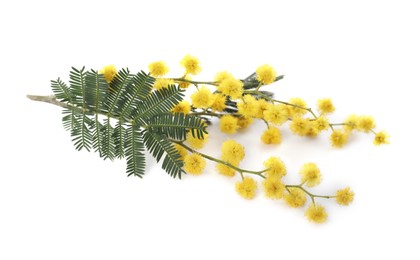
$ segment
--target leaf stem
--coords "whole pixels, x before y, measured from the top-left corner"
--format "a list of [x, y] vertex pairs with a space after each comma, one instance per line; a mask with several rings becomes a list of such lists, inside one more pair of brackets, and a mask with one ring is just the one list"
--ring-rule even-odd
[[202, 153], [199, 152], [193, 149], [186, 145], [182, 142], [181, 141], [171, 140], [172, 142], [177, 144], [183, 147], [189, 151], [193, 153], [199, 154], [201, 156], [209, 160], [225, 165], [237, 171], [241, 174], [242, 177], [243, 173], [247, 173], [257, 175], [263, 178], [266, 178], [262, 173], [266, 172], [269, 169], [265, 169], [260, 171], [252, 171], [240, 168], [229, 163], [225, 161], [218, 159], [206, 154]]
[[304, 188], [303, 189], [302, 185], [285, 185], [286, 188], [296, 188], [300, 189], [306, 193], [306, 194], [310, 196], [313, 202], [314, 202], [314, 198], [324, 198], [328, 199], [336, 197], [334, 196], [330, 196], [320, 195], [314, 194], [310, 192]]
[[167, 79], [174, 80], [176, 82], [183, 82], [192, 84], [198, 86], [196, 85], [201, 84], [217, 86], [217, 82], [205, 81], [196, 81], [190, 80], [183, 78], [169, 78]]

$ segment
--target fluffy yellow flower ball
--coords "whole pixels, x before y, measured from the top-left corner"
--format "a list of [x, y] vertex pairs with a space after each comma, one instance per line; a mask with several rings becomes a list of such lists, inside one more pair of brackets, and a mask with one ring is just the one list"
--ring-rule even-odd
[[288, 120], [288, 111], [286, 106], [282, 104], [278, 104], [276, 105], [268, 103], [267, 103], [265, 108], [263, 112], [263, 116], [266, 121], [273, 124], [278, 125], [280, 125], [284, 123]]
[[228, 134], [232, 134], [236, 133], [236, 132], [239, 127], [238, 123], [238, 119], [236, 117], [229, 115], [223, 115], [220, 119], [219, 125], [221, 131]]
[[233, 140], [226, 140], [222, 145], [222, 149], [221, 147], [222, 153], [222, 160], [226, 161], [232, 164], [236, 165], [243, 159], [245, 155], [245, 151], [244, 147], [240, 144]]
[[202, 156], [196, 153], [191, 153], [193, 154], [186, 155], [184, 159], [184, 168], [187, 173], [194, 175], [198, 175], [202, 174], [202, 172], [206, 165], [206, 162], [204, 158], [202, 158]]
[[289, 125], [290, 130], [295, 134], [300, 135], [298, 136], [303, 136], [307, 135], [308, 131], [310, 131], [311, 126], [311, 122], [309, 118], [303, 118], [299, 116], [295, 116], [297, 117], [294, 117]]
[[332, 146], [337, 148], [341, 148], [342, 147], [347, 143], [349, 134], [348, 133], [341, 130], [334, 130], [330, 136], [330, 141]]
[[266, 85], [270, 84], [275, 81], [276, 77], [276, 72], [273, 67], [267, 64], [264, 64], [256, 69], [256, 79], [262, 84]]
[[236, 190], [239, 195], [246, 199], [251, 199], [255, 197], [257, 186], [257, 184], [255, 180], [251, 178], [247, 177], [246, 177], [241, 181], [236, 183]]
[[99, 73], [104, 75], [105, 80], [109, 83], [112, 81], [117, 74], [118, 73], [116, 67], [113, 65], [106, 65], [108, 66], [104, 66], [99, 72]]
[[373, 142], [376, 146], [377, 145], [389, 144], [389, 136], [386, 132], [382, 131], [381, 132], [377, 132], [375, 135], [375, 137]]
[[157, 62], [150, 63], [148, 67], [149, 71], [151, 76], [156, 77], [164, 76], [164, 75], [168, 73], [169, 69], [165, 62], [161, 61], [155, 61]]
[[183, 100], [172, 108], [171, 112], [176, 113], [181, 113], [188, 114], [191, 110], [191, 106], [189, 102], [185, 100]]
[[185, 73], [188, 74], [196, 75], [202, 71], [199, 60], [195, 57], [188, 54], [180, 61], [181, 66], [185, 68]]
[[264, 189], [265, 194], [267, 198], [276, 199], [280, 199], [283, 197], [284, 189], [285, 191], [285, 186], [281, 183], [280, 178], [272, 177], [267, 177], [263, 182], [262, 184]]
[[361, 116], [358, 118], [357, 125], [357, 130], [361, 131], [366, 132], [366, 133], [370, 131], [374, 128], [375, 128], [376, 124], [374, 118], [371, 116]]
[[243, 92], [243, 84], [241, 81], [234, 78], [229, 78], [231, 77], [224, 79], [223, 81], [219, 83], [218, 87], [218, 91], [227, 96], [229, 96], [233, 99], [237, 99], [241, 97]]
[[305, 163], [300, 170], [301, 180], [302, 183], [306, 183], [304, 184], [309, 187], [313, 187], [317, 185], [321, 182], [321, 174], [319, 169], [315, 163]]
[[335, 111], [335, 108], [333, 104], [331, 99], [329, 98], [325, 98], [323, 99], [319, 99], [317, 103], [318, 105], [318, 110], [321, 114], [325, 114], [332, 113]]
[[322, 116], [318, 117], [314, 122], [314, 126], [318, 131], [322, 131], [328, 129], [329, 125], [329, 121], [326, 117]]
[[288, 205], [293, 208], [296, 208], [304, 206], [306, 202], [306, 193], [302, 190], [298, 188], [295, 188], [291, 187], [293, 188], [288, 188], [288, 192], [285, 194], [284, 195], [284, 199], [287, 205]]
[[349, 189], [351, 188], [347, 187], [345, 188], [336, 192], [336, 196], [335, 198], [338, 204], [346, 206], [353, 202], [354, 198], [354, 192]]
[[206, 87], [202, 86], [204, 87], [201, 87], [191, 95], [191, 97], [192, 105], [197, 108], [203, 108], [205, 109], [211, 107], [212, 104], [214, 99], [213, 96], [212, 92]]
[[286, 175], [287, 171], [286, 172], [286, 167], [283, 161], [276, 157], [273, 156], [269, 158], [263, 163], [265, 168], [269, 170], [265, 172], [269, 177], [273, 177], [280, 178]]
[[324, 223], [327, 219], [327, 214], [324, 207], [320, 205], [318, 205], [312, 204], [306, 211], [305, 215], [309, 221], [314, 222], [320, 224], [320, 223]]
[[278, 128], [271, 126], [266, 130], [265, 130], [261, 137], [262, 142], [266, 144], [278, 144], [281, 142], [282, 138], [282, 136], [280, 131]]

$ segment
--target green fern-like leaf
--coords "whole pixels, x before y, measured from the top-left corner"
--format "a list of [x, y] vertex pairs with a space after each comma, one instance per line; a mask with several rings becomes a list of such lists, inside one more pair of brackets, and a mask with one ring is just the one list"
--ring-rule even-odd
[[134, 75], [130, 74], [129, 69], [122, 69], [110, 83], [106, 81], [103, 75], [94, 70], [86, 71], [84, 67], [80, 70], [71, 68], [69, 86], [59, 79], [50, 83], [57, 100], [66, 104], [63, 114], [63, 124], [65, 129], [70, 131], [72, 139], [77, 150], [85, 149], [89, 151], [93, 148], [103, 159], [127, 158], [127, 174], [140, 177], [144, 174], [146, 162], [144, 152], [146, 148], [159, 162], [163, 156], [162, 168], [172, 176], [180, 178], [183, 171], [183, 162], [179, 153], [172, 143], [170, 139], [185, 140], [187, 131], [192, 131], [193, 135], [201, 139], [206, 131], [206, 124], [199, 118], [182, 114], [172, 114], [168, 111], [182, 100], [184, 90], [173, 85], [158, 91], [152, 91], [154, 78], [142, 71]]
[[86, 73], [85, 81], [86, 83], [86, 103], [89, 109], [93, 110], [95, 113], [104, 112], [105, 106], [104, 102], [105, 102], [108, 89], [108, 84], [102, 74], [99, 74], [95, 71], [91, 70]]
[[139, 103], [146, 99], [151, 92], [153, 85], [154, 79], [142, 71], [137, 74], [131, 79], [132, 83], [129, 87], [126, 88], [123, 96], [118, 103], [118, 106], [121, 107], [121, 113], [120, 117], [125, 119], [129, 119], [129, 116], [135, 112], [135, 110]]
[[181, 101], [183, 97], [183, 90], [173, 85], [166, 88], [168, 89], [164, 88], [158, 91], [152, 92], [144, 101], [139, 103], [137, 107], [136, 112], [132, 117], [135, 123], [142, 126], [147, 125], [147, 120], [154, 116], [159, 114], [166, 113], [173, 107]]
[[85, 108], [86, 102], [85, 104], [86, 96], [86, 84], [85, 79], [86, 73], [84, 70], [84, 66], [81, 70], [77, 70], [74, 66], [70, 72], [70, 91], [72, 96], [73, 101], [72, 103], [80, 107]]
[[103, 127], [101, 129], [101, 138], [100, 136], [102, 150], [104, 159], [108, 159], [113, 160], [115, 157], [115, 147], [113, 137], [114, 129], [111, 123], [111, 119], [107, 117], [104, 121]]
[[64, 102], [71, 102], [72, 104], [72, 98], [70, 90], [68, 86], [59, 78], [55, 81], [51, 81], [51, 87], [55, 96], [59, 101]]
[[197, 117], [186, 115], [182, 113], [177, 113], [173, 114], [169, 113], [157, 115], [151, 118], [146, 126], [154, 132], [158, 132], [163, 134], [171, 138], [181, 140], [185, 140], [187, 132], [191, 130], [192, 136], [200, 139], [204, 138], [204, 134], [207, 133], [206, 129], [206, 125], [205, 121]]
[[123, 120], [119, 120], [116, 126], [112, 135], [112, 139], [114, 140], [115, 150], [115, 156], [120, 159], [124, 157], [124, 148], [125, 130], [124, 125], [122, 121]]
[[128, 69], [121, 69], [115, 77], [110, 84], [109, 89], [109, 90], [105, 104], [109, 115], [118, 114], [122, 109], [123, 108], [117, 105], [120, 100], [123, 100], [127, 89], [131, 88], [131, 80], [132, 74], [131, 76]]
[[126, 130], [126, 136], [124, 146], [125, 156], [127, 159], [127, 167], [126, 172], [129, 176], [133, 175], [141, 178], [145, 174], [146, 161], [144, 153], [144, 145], [142, 141], [142, 137], [141, 133], [139, 129], [132, 126]]
[[170, 176], [175, 177], [181, 178], [181, 175], [183, 171], [182, 166], [183, 168], [183, 162], [179, 153], [173, 145], [164, 135], [156, 133], [146, 130], [144, 130], [143, 133], [144, 142], [147, 149], [155, 158], [159, 162], [163, 155], [163, 154], [167, 154], [166, 155], [162, 163], [162, 167]]

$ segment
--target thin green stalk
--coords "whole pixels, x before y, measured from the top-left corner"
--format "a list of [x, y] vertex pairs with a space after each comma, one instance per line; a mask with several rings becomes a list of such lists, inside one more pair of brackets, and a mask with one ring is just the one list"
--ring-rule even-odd
[[216, 82], [204, 81], [196, 81], [190, 80], [183, 78], [169, 78], [167, 79], [174, 80], [176, 82], [184, 82], [192, 84], [198, 86], [196, 85], [201, 84], [217, 86], [217, 83]]
[[[104, 113], [97, 111], [90, 110], [89, 108], [84, 108], [72, 105], [72, 104], [64, 102], [58, 101], [54, 95], [45, 96], [31, 95], [27, 95], [27, 96], [30, 100], [48, 103], [64, 108], [79, 112], [80, 113], [88, 115], [100, 115], [118, 120], [121, 118], [113, 115], [109, 115], [108, 113]], [[125, 119], [124, 122], [126, 122]]]
[[313, 198], [324, 198], [328, 199], [333, 198], [336, 196], [331, 196], [319, 195], [313, 194], [304, 188], [300, 185], [285, 185], [286, 188], [298, 188], [300, 189], [310, 196], [312, 199], [313, 201]]
[[239, 172], [243, 178], [243, 173], [247, 173], [257, 175], [263, 178], [265, 178], [265, 176], [261, 174], [267, 171], [267, 169], [259, 171], [252, 171], [240, 168], [222, 160], [220, 160], [209, 155], [198, 152], [186, 145], [182, 142], [173, 140], [171, 140], [172, 142], [177, 144], [183, 147], [189, 151], [193, 153], [199, 154], [201, 156], [209, 160], [225, 165]]
[[188, 114], [188, 115], [197, 116], [210, 116], [219, 117], [219, 118], [225, 115], [240, 116], [240, 114], [236, 113], [223, 113], [225, 114], [219, 113], [221, 114], [208, 111], [204, 111], [202, 112], [193, 112]]
[[274, 99], [266, 95], [265, 95], [257, 90], [252, 90], [250, 91], [246, 91], [243, 93], [248, 94], [255, 94], [261, 97], [262, 97], [267, 100], [274, 102], [279, 103], [297, 108], [305, 110], [312, 114], [312, 116], [316, 119], [318, 118], [314, 112], [313, 112], [311, 108], [308, 108], [293, 104], [292, 104], [288, 102], [283, 101]]

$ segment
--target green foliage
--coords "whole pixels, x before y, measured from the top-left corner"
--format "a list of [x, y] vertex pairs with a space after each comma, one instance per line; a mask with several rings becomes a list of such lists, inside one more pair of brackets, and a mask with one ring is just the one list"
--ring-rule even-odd
[[145, 174], [146, 161], [144, 152], [146, 148], [158, 162], [163, 158], [162, 167], [170, 176], [181, 178], [183, 171], [183, 162], [179, 153], [175, 148], [171, 140], [184, 140], [188, 131], [201, 139], [206, 132], [206, 124], [200, 118], [182, 114], [171, 114], [170, 110], [183, 99], [183, 90], [174, 85], [158, 91], [153, 90], [154, 78], [142, 71], [132, 75], [128, 69], [121, 69], [111, 82], [107, 83], [103, 75], [94, 70], [86, 71], [84, 67], [80, 70], [72, 68], [70, 73], [69, 87], [59, 78], [50, 84], [57, 100], [68, 104], [63, 113], [63, 125], [65, 129], [69, 130], [76, 149], [98, 152], [100, 157], [105, 159], [126, 158], [127, 162], [126, 174], [141, 177]]
[[198, 117], [187, 115], [180, 113], [170, 114], [172, 113], [166, 113], [155, 116], [150, 119], [148, 123], [148, 128], [153, 132], [160, 133], [169, 137], [173, 139], [184, 140], [186, 139], [187, 130], [191, 130], [192, 136], [200, 139], [204, 138], [204, 133], [206, 133], [206, 123]]
[[154, 133], [156, 132], [146, 130], [143, 134], [144, 138], [145, 145], [149, 152], [156, 158], [157, 162], [159, 162], [163, 154], [167, 153], [162, 164], [162, 168], [169, 174], [173, 177], [181, 178], [181, 173], [183, 172], [182, 168], [183, 166], [183, 162], [180, 155], [176, 149], [170, 141], [163, 134], [159, 133]]

